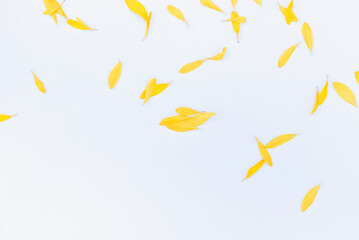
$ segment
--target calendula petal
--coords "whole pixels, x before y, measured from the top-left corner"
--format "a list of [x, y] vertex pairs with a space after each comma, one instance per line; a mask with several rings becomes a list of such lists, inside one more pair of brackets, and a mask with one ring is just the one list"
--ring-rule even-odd
[[35, 83], [37, 87], [42, 93], [46, 93], [46, 90], [42, 81], [39, 80], [37, 76], [33, 73], [34, 79], [35, 79]]
[[175, 116], [166, 118], [162, 120], [161, 121], [159, 125], [164, 126], [166, 124], [171, 124], [179, 122], [182, 122], [187, 120], [191, 118], [190, 117], [183, 115], [177, 115]]
[[293, 16], [293, 0], [289, 3], [289, 4], [284, 13], [285, 18], [286, 22], [288, 25], [292, 22]]
[[265, 148], [270, 149], [277, 147], [291, 140], [298, 135], [296, 134], [284, 134], [275, 138], [268, 142]]
[[94, 29], [93, 29], [87, 26], [80, 18], [76, 17], [77, 21], [87, 30], [96, 30]]
[[312, 112], [310, 113], [312, 114], [316, 111], [319, 105], [319, 92], [317, 87], [316, 92], [316, 96]]
[[262, 2], [261, 0], [254, 0], [254, 2], [255, 2], [261, 6]]
[[278, 67], [280, 68], [284, 66], [290, 58], [296, 48], [300, 43], [300, 42], [296, 44], [297, 45], [292, 46], [285, 51], [281, 56], [279, 59], [278, 63]]
[[262, 160], [260, 161], [249, 169], [246, 176], [242, 181], [243, 181], [248, 178], [255, 174], [264, 164], [265, 162], [266, 161]]
[[145, 98], [143, 104], [144, 104], [151, 98], [156, 86], [156, 79], [154, 78], [155, 79], [151, 79], [148, 83], [145, 90], [146, 90], [146, 93]]
[[236, 6], [236, 5], [238, 1], [239, 0], [231, 0], [233, 8], [234, 10]]
[[181, 115], [187, 115], [185, 116], [192, 115], [193, 115], [197, 113], [201, 113], [200, 112], [192, 109], [188, 107], [180, 107], [176, 109], [176, 112]]
[[150, 11], [148, 18], [146, 22], [146, 32], [144, 38], [145, 39], [147, 37], [150, 24], [151, 17], [152, 13]]
[[203, 113], [199, 113], [185, 121], [186, 122], [190, 123], [191, 125], [196, 126], [196, 127], [201, 125], [205, 123], [208, 119], [214, 115], [215, 115], [215, 113], [207, 112]]
[[317, 195], [320, 185], [321, 184], [319, 184], [308, 191], [303, 199], [301, 206], [301, 208], [302, 212], [306, 211], [312, 204], [314, 201]]
[[143, 4], [136, 0], [125, 0], [125, 2], [128, 8], [133, 12], [141, 17], [142, 17], [147, 23], [148, 17], [147, 11], [143, 5]]
[[355, 73], [355, 77], [358, 83], [359, 83], [359, 71], [356, 71]]
[[272, 167], [273, 163], [272, 164], [272, 159], [268, 151], [262, 143], [256, 138], [259, 150], [260, 153], [264, 161], [271, 167]]
[[[285, 14], [286, 8], [280, 5], [278, 1], [279, 8], [280, 6], [280, 11], [281, 11], [284, 16]], [[297, 22], [298, 20], [295, 14], [293, 12], [292, 14], [292, 22]]]
[[[156, 84], [156, 86], [154, 92], [153, 91], [152, 97], [157, 95], [164, 91], [170, 84], [171, 83], [164, 83], [160, 84]], [[140, 97], [141, 99], [145, 99], [146, 92], [146, 88], [142, 93]]]
[[[239, 34], [240, 26], [240, 22], [234, 21], [232, 21], [232, 25], [233, 29], [236, 34], [237, 39], [239, 42]], [[238, 13], [234, 11], [232, 11], [231, 16], [231, 20], [235, 18], [239, 18]]]
[[6, 121], [7, 120], [15, 116], [16, 115], [9, 116], [11, 115], [0, 114], [0, 122]]
[[188, 24], [184, 17], [184, 16], [180, 9], [177, 8], [171, 5], [168, 5], [167, 10], [168, 8], [169, 13], [173, 15], [175, 17], [185, 22], [188, 27]]
[[192, 125], [192, 124], [185, 122], [178, 122], [174, 123], [170, 123], [172, 124], [166, 123], [165, 125], [168, 129], [179, 132], [184, 132], [193, 130], [197, 129], [197, 127]]
[[356, 97], [355, 96], [353, 92], [349, 87], [342, 83], [337, 82], [333, 82], [333, 86], [336, 91], [341, 98], [345, 101], [351, 104], [356, 107], [357, 107]]
[[204, 60], [198, 60], [200, 61], [196, 61], [185, 65], [181, 68], [179, 72], [183, 74], [186, 73], [190, 72], [194, 70], [203, 64]]
[[86, 25], [81, 19], [77, 18], [77, 20], [69, 19], [67, 22], [68, 24], [74, 28], [81, 30], [95, 30], [91, 28]]
[[221, 9], [210, 0], [200, 0], [201, 4], [204, 6], [220, 12], [224, 13]]
[[230, 22], [239, 24], [242, 23], [246, 23], [246, 17], [239, 17], [237, 13], [234, 10], [231, 15], [231, 18], [230, 18], [226, 20], [223, 21], [227, 22], [230, 21]]
[[46, 15], [48, 15], [56, 13], [57, 11], [61, 6], [64, 2], [64, 1], [60, 4], [54, 4], [49, 6], [44, 13]]
[[327, 97], [328, 91], [328, 76], [326, 82], [326, 83], [319, 95], [319, 97], [318, 104], [321, 105], [322, 105]]
[[313, 36], [312, 31], [309, 25], [305, 22], [302, 27], [302, 33], [304, 40], [306, 44], [312, 53], [313, 43]]
[[119, 79], [121, 75], [122, 69], [122, 65], [120, 61], [120, 59], [118, 63], [115, 67], [114, 67], [110, 73], [109, 77], [108, 82], [110, 89], [111, 89], [115, 86]]
[[223, 59], [224, 56], [226, 51], [226, 47], [225, 49], [224, 47], [221, 53], [214, 56], [214, 57], [209, 58], [207, 59], [217, 61]]

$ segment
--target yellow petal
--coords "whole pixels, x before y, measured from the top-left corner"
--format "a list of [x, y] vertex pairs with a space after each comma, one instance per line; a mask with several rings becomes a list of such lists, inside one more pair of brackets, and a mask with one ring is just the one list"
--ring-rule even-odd
[[204, 6], [220, 12], [224, 13], [223, 11], [210, 0], [200, 0], [201, 4]]
[[272, 164], [272, 159], [268, 151], [262, 143], [256, 138], [259, 150], [262, 157], [265, 162], [271, 167], [272, 167], [273, 163]]
[[296, 44], [297, 45], [292, 46], [285, 51], [281, 56], [278, 62], [278, 67], [280, 68], [285, 65], [293, 53], [296, 48], [299, 44], [300, 42]]
[[[157, 95], [164, 91], [170, 84], [171, 83], [164, 83], [160, 84], [156, 84], [155, 90], [154, 91], [152, 95], [153, 96]], [[144, 90], [141, 95], [140, 97], [141, 99], [145, 99], [146, 91], [147, 90]]]
[[193, 130], [197, 129], [197, 127], [192, 125], [192, 124], [185, 122], [178, 122], [174, 123], [170, 123], [172, 124], [166, 123], [165, 125], [168, 129], [179, 132], [184, 132]]
[[338, 94], [342, 99], [356, 107], [357, 107], [356, 98], [352, 90], [344, 84], [342, 83], [337, 82], [333, 82], [333, 86], [334, 88]]
[[226, 48], [223, 48], [222, 52], [219, 54], [218, 54], [211, 58], [209, 58], [207, 59], [217, 61], [223, 59], [224, 56], [226, 51]]
[[[278, 1], [278, 4], [283, 15], [285, 15], [286, 8], [281, 6]], [[292, 12], [292, 22], [297, 22], [298, 20], [295, 14]]]
[[192, 115], [193, 115], [197, 113], [201, 113], [200, 112], [192, 109], [188, 107], [180, 107], [176, 109], [176, 112], [181, 115], [187, 115], [185, 116]]
[[[231, 15], [231, 18], [230, 18], [226, 20], [224, 20], [225, 22], [232, 21], [230, 22], [235, 23], [239, 24], [242, 23], [246, 23], [246, 17], [239, 17], [237, 13], [233, 11]], [[234, 13], [236, 14], [233, 14]]]
[[46, 93], [46, 90], [42, 81], [41, 82], [33, 72], [34, 80], [35, 78], [35, 83], [37, 87], [42, 93]]
[[313, 36], [312, 31], [309, 25], [305, 22], [302, 27], [302, 33], [304, 40], [306, 44], [312, 53], [313, 41]]
[[321, 105], [322, 105], [327, 97], [328, 89], [328, 78], [327, 76], [327, 80], [325, 85], [319, 95], [319, 97], [318, 104]]
[[293, 10], [293, 0], [289, 3], [289, 4], [284, 13], [286, 22], [289, 25], [292, 21], [293, 17], [293, 13], [292, 8]]
[[284, 134], [275, 138], [268, 142], [265, 148], [270, 149], [277, 147], [291, 140], [298, 135], [296, 134]]
[[247, 176], [241, 181], [243, 181], [248, 178], [252, 176], [254, 174], [264, 165], [265, 161], [263, 160], [260, 161], [249, 169], [247, 173]]
[[359, 71], [356, 71], [355, 73], [355, 77], [358, 83], [359, 83]]
[[208, 119], [214, 115], [215, 115], [215, 113], [207, 112], [203, 113], [199, 113], [185, 121], [186, 122], [190, 123], [191, 125], [196, 126], [196, 127], [201, 125], [205, 123]]
[[317, 87], [316, 92], [316, 96], [315, 101], [311, 115], [312, 114], [317, 110], [317, 109], [319, 105], [319, 92]]
[[16, 115], [9, 116], [11, 115], [0, 114], [0, 122], [6, 121], [7, 120], [15, 116]]
[[67, 22], [69, 25], [77, 29], [82, 30], [95, 30], [91, 28], [86, 25], [81, 19], [77, 18], [76, 19], [78, 20], [75, 20], [69, 19]]
[[163, 125], [167, 124], [171, 124], [179, 122], [182, 122], [187, 120], [191, 118], [190, 117], [183, 115], [177, 115], [175, 116], [166, 118], [161, 121], [159, 125], [163, 126]]
[[56, 13], [56, 12], [61, 6], [64, 2], [64, 1], [60, 4], [54, 4], [49, 6], [44, 13], [46, 15], [52, 14]]
[[111, 89], [115, 86], [119, 79], [121, 75], [122, 69], [122, 65], [120, 61], [120, 59], [118, 63], [115, 67], [114, 67], [110, 73], [109, 77], [108, 82], [110, 89]]
[[170, 13], [171, 14], [175, 17], [185, 22], [188, 27], [188, 24], [183, 15], [180, 9], [177, 8], [171, 5], [168, 5], [168, 10]]
[[151, 79], [148, 83], [145, 90], [146, 90], [146, 93], [145, 98], [143, 104], [145, 104], [152, 96], [156, 86], [156, 79], [154, 78], [155, 79]]
[[320, 185], [321, 184], [319, 184], [308, 191], [305, 196], [302, 202], [301, 207], [302, 212], [306, 211], [312, 204], [314, 201], [317, 195]]
[[146, 22], [146, 32], [144, 38], [145, 39], [147, 37], [150, 24], [151, 17], [152, 13], [150, 11], [148, 18]]
[[[56, 5], [51, 2], [49, 1], [51, 0], [43, 0], [44, 4], [46, 8], [47, 9], [51, 8], [53, 5], [58, 6], [59, 4]], [[56, 24], [57, 22], [57, 18], [56, 13], [51, 13], [50, 15], [54, 20]]]
[[[239, 41], [239, 37], [240, 23], [236, 21], [232, 21], [232, 25], [233, 29], [235, 32], [237, 37], [237, 41]], [[239, 18], [238, 13], [234, 11], [232, 11], [231, 15], [231, 19], [238, 18]]]
[[254, 2], [255, 2], [261, 6], [262, 3], [261, 0], [254, 0]]
[[235, 9], [236, 5], [238, 1], [239, 0], [231, 0], [233, 8]]
[[140, 16], [147, 22], [148, 16], [147, 12], [144, 6], [139, 1], [135, 0], [125, 0], [125, 2], [127, 6], [131, 11]]
[[200, 60], [198, 61], [197, 61], [187, 64], [180, 69], [180, 73], [182, 73], [182, 74], [190, 72], [194, 70], [203, 64], [204, 60]]

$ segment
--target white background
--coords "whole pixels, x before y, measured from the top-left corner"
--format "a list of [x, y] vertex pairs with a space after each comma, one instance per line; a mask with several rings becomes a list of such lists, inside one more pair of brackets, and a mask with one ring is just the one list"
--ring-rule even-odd
[[[99, 240], [193, 240], [244, 239], [249, 240], [358, 239], [359, 190], [358, 155], [359, 111], [338, 96], [331, 85], [333, 81], [344, 82], [359, 98], [359, 86], [354, 77], [354, 72], [359, 69], [358, 0], [296, 0], [293, 8], [300, 22], [287, 25], [275, 0], [264, 0], [261, 8], [251, 0], [239, 0], [237, 7], [239, 15], [247, 17], [247, 23], [241, 25], [239, 45], [231, 25], [222, 21], [230, 16], [232, 8], [230, 0], [214, 0], [226, 14], [203, 7], [198, 0], [140, 0], [153, 13], [148, 38], [142, 42], [145, 31], [145, 22], [128, 9], [123, 0], [67, 0], [62, 7], [69, 18], [79, 17], [98, 31], [82, 31], [71, 28], [60, 15], [57, 26], [50, 16], [43, 15], [45, 8], [42, 1], [0, 1], [0, 114], [18, 114], [8, 121], [0, 123], [0, 240]], [[175, 115], [175, 109], [181, 106], [218, 113], [198, 130], [184, 133], [174, 132], [158, 124], [163, 118]], [[301, 134], [290, 142], [271, 151], [273, 167], [264, 166], [256, 175], [241, 183], [249, 168], [261, 159], [257, 147], [255, 136], [265, 143], [284, 132]], [[143, 107], [139, 97], [150, 78], [156, 78], [159, 83], [174, 81], [163, 93], [150, 99]], [[217, 54], [226, 46], [228, 51], [222, 61], [209, 61], [193, 72], [182, 75], [178, 71], [184, 64]], [[323, 88], [327, 74], [330, 81], [328, 99], [311, 117], [316, 87]], [[300, 210], [301, 201], [307, 191], [319, 183], [323, 184], [314, 203], [304, 214]], [[308, 22], [314, 33], [314, 46], [312, 57], [303, 40], [301, 30], [303, 22]], [[123, 74], [113, 91], [108, 88], [108, 74], [121, 58]], [[302, 40], [286, 66], [278, 70], [277, 62], [283, 51]], [[189, 23], [190, 28], [167, 12], [168, 3], [181, 9]], [[44, 95], [36, 89], [31, 70], [44, 82], [48, 92]], [[290, 1], [284, 0], [280, 3], [286, 7]]]

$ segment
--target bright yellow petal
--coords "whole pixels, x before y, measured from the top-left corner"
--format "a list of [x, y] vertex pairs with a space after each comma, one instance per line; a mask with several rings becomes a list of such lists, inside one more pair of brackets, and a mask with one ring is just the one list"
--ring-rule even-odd
[[233, 8], [234, 10], [236, 6], [236, 5], [238, 1], [239, 0], [231, 0]]
[[273, 163], [272, 164], [272, 159], [268, 151], [262, 143], [256, 138], [259, 150], [262, 157], [265, 162], [271, 167], [272, 167]]
[[89, 30], [79, 22], [75, 20], [69, 19], [67, 22], [68, 24], [74, 28], [81, 30]]
[[34, 79], [35, 79], [35, 83], [37, 87], [42, 93], [46, 93], [46, 90], [42, 81], [39, 80], [37, 76], [33, 73]]
[[199, 113], [201, 112], [192, 109], [188, 107], [180, 107], [176, 109], [176, 112], [181, 115], [187, 115], [185, 116], [192, 115]]
[[214, 115], [216, 114], [214, 113], [209, 112], [205, 112], [203, 113], [199, 113], [185, 121], [186, 122], [190, 123], [192, 125], [196, 126], [196, 127], [201, 125], [205, 123], [208, 119]]
[[262, 160], [260, 161], [249, 169], [247, 173], [247, 176], [241, 181], [243, 181], [248, 178], [255, 174], [264, 164], [265, 162], [266, 161]]
[[156, 79], [154, 78], [155, 79], [151, 79], [148, 83], [145, 90], [146, 90], [146, 93], [145, 98], [143, 104], [145, 104], [152, 96], [156, 86]]
[[192, 124], [185, 122], [178, 122], [174, 123], [170, 123], [172, 124], [166, 123], [165, 125], [168, 129], [179, 132], [184, 132], [193, 130], [197, 129], [197, 127], [192, 125]]
[[168, 8], [169, 13], [173, 15], [175, 17], [185, 22], [188, 27], [188, 24], [184, 17], [184, 16], [181, 11], [181, 10], [171, 5], [168, 5], [167, 10]]
[[[237, 37], [237, 41], [239, 41], [239, 37], [240, 23], [238, 22], [232, 21], [232, 25], [233, 29], [235, 32]], [[239, 18], [238, 13], [234, 11], [232, 11], [231, 15], [231, 19], [235, 18]]]
[[305, 196], [302, 202], [301, 207], [302, 212], [306, 211], [312, 204], [314, 201], [317, 195], [320, 185], [321, 184], [319, 184], [308, 191]]
[[64, 2], [64, 1], [60, 4], [54, 4], [49, 6], [44, 13], [46, 15], [48, 15], [56, 13], [57, 11], [61, 6]]
[[359, 83], [359, 71], [356, 71], [355, 73], [355, 77], [358, 83]]
[[87, 30], [96, 30], [94, 29], [93, 29], [87, 26], [80, 18], [76, 17], [77, 21]]
[[285, 14], [284, 12], [286, 22], [288, 25], [292, 22], [293, 16], [293, 0], [289, 3], [289, 4], [285, 11]]
[[15, 116], [16, 115], [9, 116], [11, 115], [0, 114], [0, 122], [6, 121], [7, 120]]
[[150, 11], [148, 18], [146, 22], [146, 32], [144, 38], [145, 39], [147, 37], [150, 24], [151, 17], [152, 13]]
[[316, 92], [316, 96], [315, 101], [311, 115], [312, 114], [317, 110], [317, 109], [319, 105], [319, 92], [317, 87]]
[[[279, 8], [280, 6], [280, 11], [281, 11], [284, 16], [285, 14], [286, 8], [280, 5], [278, 1]], [[295, 14], [292, 12], [292, 22], [297, 22], [298, 20]]]
[[[170, 84], [171, 83], [164, 83], [160, 84], [156, 84], [156, 86], [154, 92], [153, 91], [152, 97], [157, 95], [164, 91]], [[141, 95], [140, 97], [141, 99], [145, 99], [146, 91], [147, 90], [144, 90]]]
[[187, 64], [180, 69], [180, 73], [182, 73], [182, 74], [190, 72], [194, 70], [203, 64], [204, 60], [200, 60], [198, 61], [197, 61]]
[[261, 0], [254, 0], [254, 2], [255, 2], [261, 6], [262, 3]]
[[147, 22], [148, 16], [147, 12], [143, 4], [136, 0], [125, 0], [125, 2], [127, 6], [131, 11], [140, 16]]
[[115, 67], [114, 67], [110, 73], [109, 77], [108, 82], [110, 89], [111, 89], [115, 86], [119, 79], [121, 75], [122, 69], [122, 65], [120, 61], [120, 59], [118, 63]]
[[327, 97], [328, 91], [328, 78], [327, 76], [327, 80], [325, 85], [319, 95], [319, 97], [318, 104], [321, 105], [322, 105]]
[[223, 48], [222, 52], [219, 54], [218, 54], [211, 58], [209, 58], [207, 59], [217, 61], [223, 59], [224, 56], [226, 52], [226, 48]]
[[164, 126], [166, 124], [171, 124], [179, 122], [182, 122], [187, 120], [191, 118], [190, 117], [183, 115], [175, 115], [177, 116], [170, 117], [163, 119], [160, 123], [161, 126]]
[[291, 140], [298, 135], [296, 134], [284, 134], [275, 138], [268, 142], [265, 148], [270, 149], [277, 147]]
[[220, 12], [224, 13], [221, 9], [210, 0], [200, 0], [201, 4], [204, 6]]
[[309, 25], [305, 22], [302, 27], [302, 33], [304, 40], [306, 44], [312, 53], [313, 43], [313, 36], [312, 31]]
[[333, 82], [333, 86], [336, 91], [341, 98], [345, 101], [351, 104], [356, 107], [357, 107], [356, 97], [355, 96], [353, 92], [349, 87], [342, 83], [337, 82]]
[[290, 58], [296, 48], [299, 44], [300, 42], [296, 44], [297, 45], [292, 46], [285, 51], [281, 56], [278, 62], [278, 67], [280, 68], [284, 66]]
[[230, 22], [239, 24], [242, 23], [246, 23], [246, 17], [239, 17], [237, 13], [234, 10], [231, 15], [231, 18], [224, 20], [226, 22], [230, 21]]

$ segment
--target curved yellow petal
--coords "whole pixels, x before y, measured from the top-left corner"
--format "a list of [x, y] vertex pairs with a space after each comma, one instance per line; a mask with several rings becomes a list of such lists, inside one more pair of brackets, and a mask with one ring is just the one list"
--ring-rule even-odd
[[358, 83], [359, 83], [359, 71], [356, 71], [355, 73], [355, 77]]
[[113, 89], [114, 85], [115, 86], [119, 79], [121, 75], [122, 69], [122, 65], [120, 61], [120, 59], [118, 63], [115, 67], [114, 67], [110, 73], [108, 80], [108, 82], [110, 89]]
[[315, 101], [312, 112], [310, 113], [312, 114], [316, 111], [319, 105], [319, 92], [317, 87], [316, 92], [316, 96]]
[[259, 150], [262, 157], [265, 162], [271, 167], [272, 167], [273, 163], [272, 164], [272, 159], [268, 151], [262, 143], [256, 138]]
[[201, 4], [204, 6], [220, 12], [224, 13], [221, 9], [210, 0], [200, 0]]
[[146, 32], [144, 38], [145, 39], [147, 37], [150, 24], [151, 17], [152, 13], [150, 11], [148, 18], [146, 22]]
[[328, 91], [328, 78], [327, 76], [327, 80], [325, 85], [319, 95], [319, 97], [318, 104], [321, 105], [322, 105], [327, 97]]
[[[240, 22], [234, 21], [232, 21], [232, 25], [233, 29], [235, 32], [237, 37], [237, 41], [239, 41], [239, 34], [240, 26]], [[231, 15], [231, 19], [238, 18], [239, 18], [239, 16], [237, 12], [233, 11], [232, 11]]]
[[224, 47], [221, 53], [218, 54], [213, 57], [207, 59], [217, 61], [223, 59], [224, 56], [226, 52], [226, 48]]
[[289, 3], [289, 4], [287, 8], [285, 10], [284, 14], [286, 22], [288, 25], [292, 22], [293, 16], [293, 0]]
[[176, 116], [164, 118], [163, 121], [162, 119], [159, 125], [164, 126], [166, 124], [171, 124], [179, 122], [182, 122], [187, 120], [191, 118], [190, 117], [183, 115], [176, 115]]
[[199, 113], [201, 112], [192, 109], [188, 107], [180, 107], [176, 109], [176, 112], [181, 115], [187, 115], [185, 116], [192, 115]]
[[133, 12], [141, 17], [147, 22], [148, 18], [148, 16], [147, 11], [143, 5], [143, 4], [136, 0], [125, 0], [125, 2], [128, 8]]
[[302, 27], [302, 33], [304, 40], [306, 44], [312, 53], [313, 43], [313, 36], [312, 31], [309, 25], [305, 22]]
[[209, 112], [205, 112], [203, 113], [199, 113], [185, 121], [186, 122], [190, 123], [191, 125], [196, 126], [196, 127], [201, 125], [205, 123], [208, 119], [214, 115], [216, 114], [214, 113]]
[[266, 161], [262, 160], [260, 161], [249, 169], [246, 176], [242, 181], [243, 181], [248, 178], [255, 174], [259, 169], [261, 169], [265, 162]]
[[197, 129], [197, 127], [189, 123], [185, 122], [177, 122], [175, 123], [168, 123], [164, 124], [168, 129], [179, 132], [184, 132], [193, 130]]
[[0, 122], [6, 121], [7, 120], [15, 116], [16, 115], [9, 116], [11, 115], [0, 114]]
[[290, 58], [296, 48], [300, 43], [300, 42], [296, 44], [297, 45], [292, 46], [285, 51], [281, 56], [279, 59], [278, 63], [278, 67], [280, 68], [284, 66]]
[[268, 142], [265, 148], [270, 149], [277, 147], [291, 140], [299, 134], [284, 134], [275, 138]]
[[183, 74], [186, 73], [190, 72], [194, 70], [203, 64], [204, 60], [198, 60], [200, 61], [196, 61], [185, 65], [181, 68], [179, 72]]
[[341, 98], [345, 101], [351, 104], [356, 107], [357, 107], [356, 97], [355, 96], [353, 92], [349, 87], [342, 83], [337, 82], [333, 82], [333, 86], [336, 91]]
[[42, 93], [46, 93], [46, 90], [42, 81], [39, 80], [37, 76], [33, 73], [34, 79], [35, 79], [35, 83], [37, 87]]
[[236, 6], [236, 5], [238, 1], [239, 0], [231, 0], [231, 1], [233, 8], [234, 10]]
[[152, 96], [156, 86], [156, 79], [154, 78], [155, 79], [151, 79], [148, 83], [145, 90], [146, 90], [146, 93], [145, 98], [143, 104], [145, 104]]
[[261, 6], [262, 6], [261, 3], [262, 5], [262, 1], [260, 0], [254, 0], [254, 2], [255, 2]]
[[[153, 96], [157, 95], [164, 91], [170, 84], [171, 83], [164, 83], [160, 84], [156, 84], [155, 90], [154, 91], [152, 95]], [[146, 88], [142, 93], [140, 97], [140, 99], [145, 99], [146, 92]]]
[[169, 13], [175, 17], [185, 22], [188, 27], [188, 24], [184, 17], [184, 16], [181, 11], [181, 10], [171, 5], [168, 5], [167, 10], [168, 8]]
[[314, 201], [317, 195], [320, 185], [321, 184], [319, 184], [308, 191], [302, 201], [301, 208], [302, 212], [306, 211], [312, 204]]

